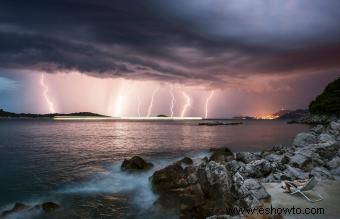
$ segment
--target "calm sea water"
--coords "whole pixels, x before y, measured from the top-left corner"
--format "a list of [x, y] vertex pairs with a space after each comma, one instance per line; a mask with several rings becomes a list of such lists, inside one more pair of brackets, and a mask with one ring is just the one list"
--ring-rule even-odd
[[[198, 122], [173, 122], [91, 121], [8, 120], [0, 120], [0, 211], [10, 207], [16, 202], [22, 202], [32, 205], [46, 201], [53, 201], [61, 204], [62, 208], [54, 214], [46, 216], [33, 211], [25, 215], [20, 215], [16, 218], [149, 218], [157, 218], [161, 213], [165, 219], [175, 217], [172, 212], [168, 212], [155, 208], [153, 204], [157, 197], [152, 193], [148, 178], [154, 171], [183, 156], [199, 157], [204, 155], [210, 147], [228, 147], [234, 151], [256, 151], [270, 148], [274, 145], [281, 144], [289, 144], [297, 133], [309, 129], [309, 126], [298, 124], [290, 125], [283, 121], [245, 121], [243, 125], [233, 126], [198, 126]], [[145, 173], [131, 174], [121, 172], [119, 168], [123, 159], [139, 155], [156, 164], [154, 169]]]

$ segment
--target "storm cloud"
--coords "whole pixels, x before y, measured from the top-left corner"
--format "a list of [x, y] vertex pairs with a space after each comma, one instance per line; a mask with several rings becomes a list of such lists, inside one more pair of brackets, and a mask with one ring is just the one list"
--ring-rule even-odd
[[298, 1], [260, 0], [256, 1], [244, 0], [233, 0], [227, 1], [217, 0], [157, 1], [147, 0], [143, 1], [121, 0], [110, 1], [70, 0], [36, 0], [30, 1], [2, 0], [0, 4], [0, 68], [46, 71], [51, 73], [60, 72], [77, 71], [99, 77], [121, 77], [133, 79], [155, 80], [188, 84], [201, 84], [225, 87], [232, 82], [256, 76], [276, 76], [303, 75], [340, 70], [340, 2], [336, 0], [302, 0]]

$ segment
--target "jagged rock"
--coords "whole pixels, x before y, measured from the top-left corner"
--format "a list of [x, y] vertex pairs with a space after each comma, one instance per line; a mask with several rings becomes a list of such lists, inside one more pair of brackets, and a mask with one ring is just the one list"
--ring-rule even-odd
[[292, 167], [288, 165], [285, 166], [287, 167], [285, 171], [283, 171], [283, 174], [281, 178], [283, 179], [290, 180], [301, 179], [305, 179], [307, 176], [307, 174], [300, 169]]
[[188, 184], [187, 183], [184, 177], [185, 176], [185, 172], [181, 165], [177, 163], [175, 163], [155, 172], [154, 173], [151, 177], [151, 179], [152, 185], [155, 190], [160, 193], [164, 192], [168, 192], [174, 189], [186, 186]]
[[321, 143], [325, 143], [330, 144], [330, 145], [335, 143], [336, 141], [331, 135], [326, 133], [323, 133], [319, 135], [319, 142]]
[[310, 129], [311, 132], [315, 134], [317, 134], [317, 135], [322, 133], [324, 129], [324, 126], [320, 124]]
[[244, 170], [245, 166], [245, 164], [241, 162], [235, 161], [237, 160], [234, 160], [230, 161], [225, 164], [226, 168], [234, 173], [238, 172], [236, 171], [240, 171]]
[[29, 206], [19, 202], [15, 203], [15, 204], [12, 209], [4, 211], [1, 214], [1, 216], [4, 217], [10, 214], [19, 212], [25, 210], [29, 208]]
[[260, 154], [259, 153], [243, 152], [240, 152], [236, 153], [236, 160], [239, 161], [246, 163], [246, 164], [256, 160], [258, 160], [262, 158]]
[[259, 177], [264, 177], [270, 174], [272, 170], [272, 166], [271, 166], [270, 162], [264, 159], [260, 159], [262, 160], [256, 160], [249, 163], [245, 166], [245, 174], [250, 177], [261, 178]]
[[338, 169], [334, 169], [330, 172], [333, 174], [337, 176], [340, 176], [340, 167], [336, 168]]
[[330, 128], [337, 131], [340, 131], [340, 122], [338, 122], [332, 121], [329, 125]]
[[193, 164], [193, 160], [192, 159], [188, 157], [185, 157], [177, 162], [182, 163], [188, 165], [192, 165]]
[[231, 151], [230, 149], [226, 148], [213, 148], [209, 151], [213, 153], [210, 158], [209, 161], [222, 162], [226, 162], [230, 161], [234, 159], [234, 155]]
[[306, 145], [308, 145], [317, 143], [317, 139], [315, 135], [308, 133], [301, 133], [297, 134], [293, 142], [294, 145], [298, 147], [308, 146]]
[[51, 212], [59, 208], [60, 206], [57, 204], [53, 202], [46, 202], [41, 205], [41, 206], [44, 212], [46, 213]]
[[311, 168], [312, 163], [312, 159], [311, 158], [299, 153], [296, 154], [290, 158], [290, 164], [294, 167], [302, 169], [306, 171], [306, 170], [310, 170]]
[[269, 155], [265, 156], [265, 159], [271, 162], [281, 162], [283, 158], [283, 155], [279, 155], [274, 153], [270, 153], [272, 154], [267, 154]]
[[340, 158], [337, 156], [335, 157], [330, 161], [327, 163], [327, 167], [328, 166], [332, 169], [337, 169], [340, 165]]
[[327, 179], [334, 179], [334, 178], [330, 172], [324, 168], [322, 167], [315, 167], [311, 172], [312, 175], [318, 177], [318, 178]]
[[121, 168], [123, 171], [134, 170], [147, 170], [153, 167], [153, 164], [151, 163], [146, 162], [144, 159], [138, 156], [135, 156], [130, 159], [125, 159], [122, 164], [121, 167]]

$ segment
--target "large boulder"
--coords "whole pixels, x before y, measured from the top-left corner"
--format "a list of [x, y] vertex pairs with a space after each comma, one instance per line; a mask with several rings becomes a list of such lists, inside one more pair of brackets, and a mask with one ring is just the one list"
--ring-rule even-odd
[[315, 135], [308, 133], [301, 133], [297, 134], [293, 142], [294, 145], [298, 147], [301, 147], [308, 146], [308, 145], [317, 143], [317, 137]]
[[260, 154], [260, 153], [244, 152], [240, 152], [236, 153], [236, 160], [239, 161], [246, 163], [246, 164], [256, 160], [260, 160], [262, 158]]
[[158, 192], [159, 193], [170, 192], [175, 189], [182, 187], [184, 187], [188, 185], [187, 181], [185, 179], [185, 172], [183, 168], [179, 163], [175, 163], [155, 172], [154, 173], [151, 177], [151, 182], [154, 190]]
[[286, 169], [282, 172], [281, 179], [284, 180], [291, 180], [302, 179], [306, 179], [308, 176], [309, 175], [300, 169], [292, 167], [288, 165], [286, 165]]
[[257, 178], [264, 177], [270, 174], [272, 170], [272, 166], [271, 166], [270, 162], [264, 159], [260, 159], [262, 160], [256, 160], [249, 163], [245, 166], [245, 175], [250, 176], [248, 177], [253, 177]]
[[296, 154], [290, 158], [290, 164], [294, 167], [305, 170], [306, 171], [311, 170], [312, 166], [312, 160], [311, 158], [306, 156], [303, 154], [298, 153]]
[[145, 161], [144, 159], [138, 156], [135, 156], [130, 159], [125, 159], [122, 164], [121, 167], [122, 170], [124, 171], [141, 170], [147, 170], [153, 167], [153, 164]]
[[228, 148], [213, 148], [209, 151], [213, 153], [212, 154], [209, 160], [209, 161], [222, 162], [226, 162], [230, 161], [234, 159], [234, 155], [230, 149]]
[[180, 160], [176, 162], [180, 163], [178, 164], [192, 165], [193, 164], [193, 160], [192, 159], [188, 157], [185, 157]]

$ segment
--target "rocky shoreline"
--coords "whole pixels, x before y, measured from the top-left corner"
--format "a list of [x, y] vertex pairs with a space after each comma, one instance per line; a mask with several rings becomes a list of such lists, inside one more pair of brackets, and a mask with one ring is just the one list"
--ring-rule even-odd
[[[270, 196], [261, 183], [274, 182], [279, 182], [286, 180], [306, 179], [311, 175], [324, 179], [335, 180], [340, 174], [340, 119], [334, 119], [327, 124], [314, 126], [309, 132], [297, 134], [291, 146], [275, 146], [270, 150], [256, 153], [248, 152], [232, 153], [228, 148], [218, 149], [212, 149], [210, 158], [206, 157], [193, 161], [189, 158], [185, 158], [155, 172], [150, 178], [153, 190], [159, 195], [156, 204], [163, 208], [169, 208], [177, 210], [181, 218], [224, 218], [241, 217], [237, 215], [227, 215], [226, 208], [245, 208], [249, 207], [256, 208], [270, 203]], [[281, 215], [266, 215], [266, 218], [281, 218]], [[244, 218], [252, 218], [252, 215], [245, 215]]]

